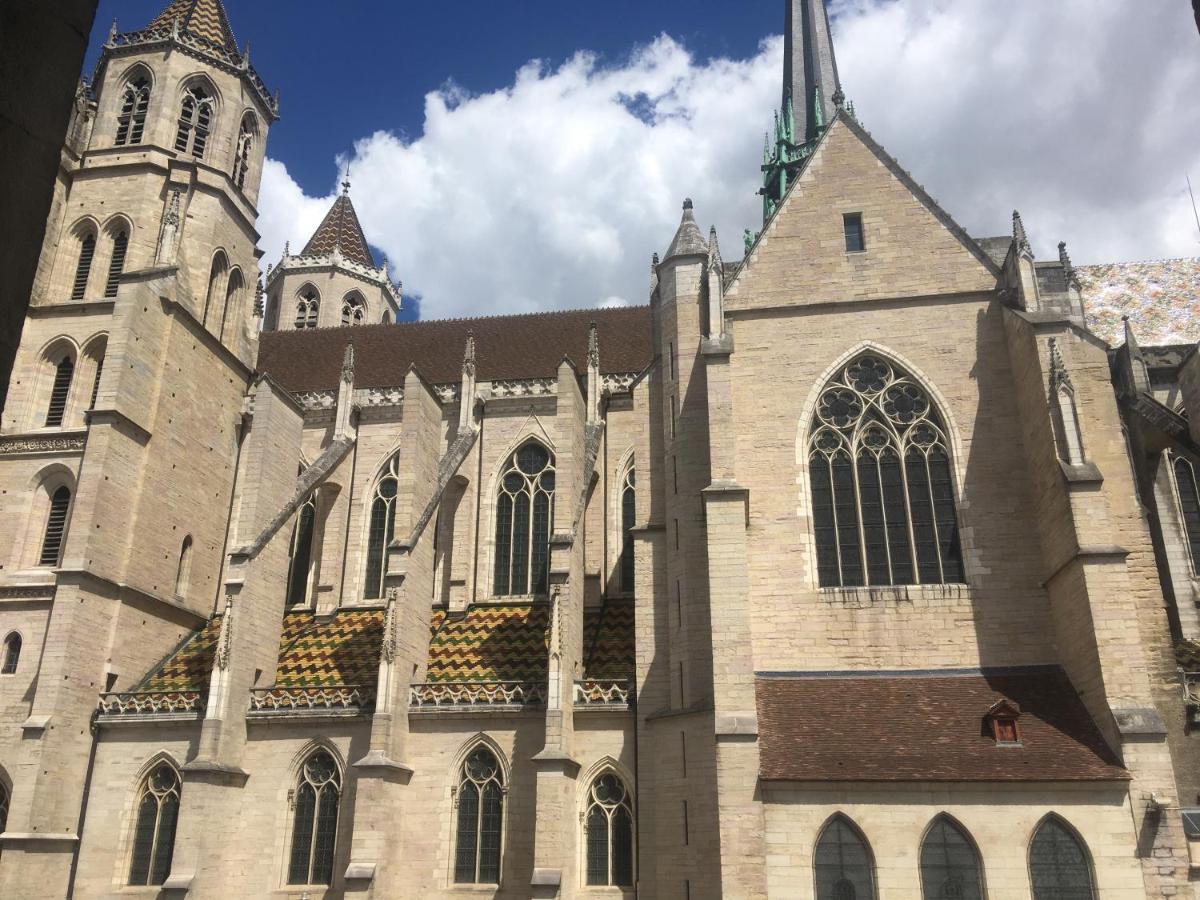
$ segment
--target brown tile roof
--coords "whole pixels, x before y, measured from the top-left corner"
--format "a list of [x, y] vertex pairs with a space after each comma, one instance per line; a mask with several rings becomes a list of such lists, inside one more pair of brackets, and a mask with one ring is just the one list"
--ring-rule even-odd
[[435, 610], [432, 618], [427, 673], [427, 682], [492, 682], [501, 681], [546, 682], [548, 667], [549, 606], [544, 603], [481, 604], [471, 607], [464, 618], [448, 618], [443, 610]]
[[1200, 337], [1200, 258], [1194, 258], [1078, 267], [1077, 273], [1080, 281], [1089, 328], [1116, 347], [1123, 342], [1123, 315], [1130, 318], [1139, 343], [1143, 345], [1195, 343]]
[[613, 681], [633, 679], [635, 662], [634, 651], [634, 602], [627, 600], [609, 600], [601, 607], [585, 610], [583, 647], [584, 661], [582, 677], [586, 680]]
[[[1129, 777], [1103, 739], [1064, 672], [1055, 666], [1039, 668], [965, 672], [760, 676], [756, 684], [761, 778], [768, 780], [817, 781], [1042, 781], [1123, 780]], [[1000, 698], [1015, 702], [1022, 711], [1019, 721], [1022, 747], [998, 747], [984, 728], [983, 715]]]
[[349, 196], [344, 193], [337, 197], [332, 206], [302, 251], [301, 256], [324, 256], [332, 253], [335, 247], [339, 247], [343, 256], [348, 260], [373, 269], [377, 267]]
[[411, 365], [433, 384], [459, 382], [467, 332], [475, 333], [478, 377], [481, 381], [554, 376], [565, 355], [578, 366], [586, 365], [589, 323], [597, 323], [602, 373], [640, 372], [653, 360], [650, 307], [625, 307], [463, 319], [437, 320], [400, 324], [267, 332], [261, 336], [257, 369], [272, 375], [286, 389], [295, 392], [336, 388], [347, 343], [355, 344], [356, 387], [386, 387], [402, 384]]
[[161, 29], [170, 30], [174, 22], [178, 19], [180, 31], [186, 31], [235, 56], [239, 53], [237, 43], [221, 0], [174, 0], [143, 30], [148, 31]]

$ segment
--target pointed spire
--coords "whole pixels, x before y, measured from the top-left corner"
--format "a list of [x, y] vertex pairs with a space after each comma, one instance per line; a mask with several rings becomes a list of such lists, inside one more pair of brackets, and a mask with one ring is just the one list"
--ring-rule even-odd
[[172, 0], [163, 11], [150, 22], [145, 31], [170, 29], [173, 41], [185, 33], [199, 39], [204, 43], [220, 49], [234, 58], [239, 56], [237, 43], [223, 4], [220, 0]]
[[105, 46], [110, 47], [115, 47], [116, 45], [118, 34], [119, 34], [118, 29], [117, 18], [113, 18], [107, 40]]
[[820, 123], [831, 121], [835, 111], [834, 99], [841, 87], [825, 0], [786, 0], [783, 101], [780, 107], [786, 109], [789, 102], [804, 103], [802, 130], [796, 134], [797, 143], [811, 141], [819, 137]]
[[343, 193], [336, 198], [329, 211], [303, 249], [301, 256], [331, 256], [340, 251], [343, 258], [372, 269], [377, 267], [360, 224], [352, 202], [348, 194], [349, 184], [348, 180], [343, 183]]
[[717, 232], [714, 224], [710, 229], [708, 244], [708, 252], [710, 259], [710, 263], [715, 262], [720, 264], [721, 258]]
[[1013, 239], [1019, 251], [1024, 254], [1031, 255], [1032, 251], [1030, 243], [1019, 211], [1014, 210], [1013, 215]]
[[1060, 262], [1068, 281], [1074, 281], [1076, 276], [1076, 271], [1067, 250], [1067, 243], [1064, 241], [1058, 244]]
[[602, 387], [600, 376], [600, 357], [597, 326], [595, 320], [589, 324], [588, 353], [587, 388], [587, 420], [589, 424], [594, 424], [600, 421], [600, 395]]
[[707, 255], [707, 247], [695, 220], [692, 199], [684, 200], [681, 222], [664, 258], [667, 262], [674, 257], [682, 255]]

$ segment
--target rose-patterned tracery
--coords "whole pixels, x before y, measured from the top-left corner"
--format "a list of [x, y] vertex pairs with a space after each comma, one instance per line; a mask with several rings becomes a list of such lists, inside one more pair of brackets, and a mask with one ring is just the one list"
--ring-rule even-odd
[[811, 431], [809, 458], [820, 586], [852, 586], [963, 582], [963, 574], [946, 433], [942, 420], [925, 390], [913, 378], [876, 354], [865, 353], [852, 360], [829, 381], [819, 399]]

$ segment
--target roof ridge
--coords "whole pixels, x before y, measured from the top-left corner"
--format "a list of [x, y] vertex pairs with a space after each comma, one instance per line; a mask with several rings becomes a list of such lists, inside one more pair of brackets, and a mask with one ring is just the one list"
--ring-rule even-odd
[[[629, 306], [609, 307], [581, 307], [559, 310], [544, 310], [520, 313], [498, 313], [486, 315], [453, 317], [437, 319], [427, 319], [390, 323], [370, 323], [354, 326], [354, 330], [406, 327], [439, 324], [470, 323], [478, 321], [489, 321], [508, 318], [533, 318], [582, 313], [597, 314], [649, 308], [649, 304], [638, 304]], [[310, 329], [277, 329], [263, 334], [308, 333], [319, 333], [344, 330], [347, 326], [337, 325], [328, 325]]]

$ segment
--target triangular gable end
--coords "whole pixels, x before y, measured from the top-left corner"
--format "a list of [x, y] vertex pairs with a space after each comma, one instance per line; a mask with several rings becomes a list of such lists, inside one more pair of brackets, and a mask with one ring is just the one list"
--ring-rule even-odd
[[[985, 251], [851, 118], [840, 112], [812, 153], [727, 288], [726, 307], [730, 310], [849, 301], [993, 292], [1001, 273]], [[861, 213], [866, 249], [862, 252], [846, 251], [843, 216]]]

